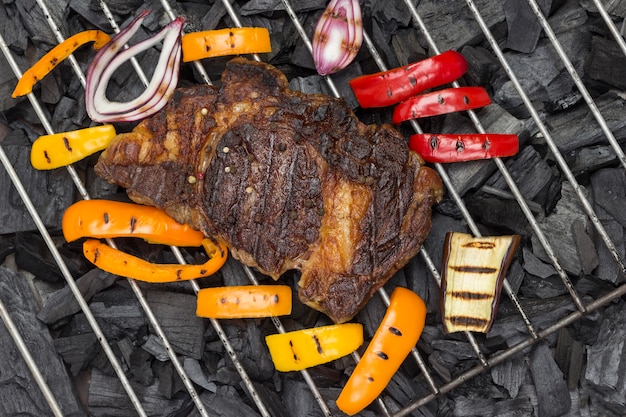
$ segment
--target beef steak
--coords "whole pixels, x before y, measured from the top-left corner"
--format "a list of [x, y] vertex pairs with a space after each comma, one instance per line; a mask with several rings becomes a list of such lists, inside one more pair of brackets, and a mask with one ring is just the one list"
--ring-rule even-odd
[[289, 269], [301, 269], [299, 297], [305, 303], [323, 312], [337, 323], [350, 320], [378, 289], [417, 252], [430, 229], [431, 206], [439, 201], [442, 195], [441, 181], [434, 171], [424, 166], [421, 157], [408, 150], [405, 138], [390, 126], [365, 125], [359, 121], [343, 100], [323, 95], [304, 94], [290, 90], [284, 74], [267, 64], [236, 58], [227, 64], [220, 88], [204, 85], [178, 90], [165, 108], [152, 117], [143, 121], [131, 132], [118, 135], [100, 158], [95, 170], [99, 175], [126, 188], [133, 201], [164, 208], [172, 217], [224, 242], [238, 260], [276, 278]]

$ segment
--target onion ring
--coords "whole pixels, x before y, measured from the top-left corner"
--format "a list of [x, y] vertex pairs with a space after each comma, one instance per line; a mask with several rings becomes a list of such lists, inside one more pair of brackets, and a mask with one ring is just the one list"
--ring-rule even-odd
[[[179, 76], [179, 68], [182, 56], [180, 39], [184, 20], [180, 17], [172, 21], [152, 37], [142, 41], [124, 50], [124, 45], [132, 38], [149, 12], [144, 10], [125, 28], [114, 37], [100, 50], [87, 70], [86, 97], [86, 108], [91, 119], [97, 122], [126, 122], [139, 120], [149, 116], [160, 110], [168, 101], [177, 85]], [[106, 96], [107, 87], [114, 72], [123, 64], [139, 53], [162, 41], [163, 44], [155, 70], [149, 83], [144, 92], [134, 99], [127, 102], [110, 101]]]

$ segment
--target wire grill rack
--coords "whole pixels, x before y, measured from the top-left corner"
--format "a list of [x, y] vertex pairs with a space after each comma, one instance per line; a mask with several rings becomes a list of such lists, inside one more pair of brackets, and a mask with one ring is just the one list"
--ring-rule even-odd
[[[494, 162], [527, 220], [528, 224], [548, 256], [569, 294], [576, 310], [559, 320], [542, 329], [535, 328], [507, 281], [503, 288], [527, 327], [527, 336], [506, 350], [488, 357], [481, 349], [473, 334], [464, 334], [478, 359], [478, 365], [458, 375], [447, 383], [437, 385], [433, 372], [415, 347], [412, 352], [412, 357], [427, 383], [429, 393], [413, 401], [394, 413], [388, 410], [380, 398], [376, 401], [382, 416], [405, 416], [443, 394], [449, 392], [476, 376], [597, 309], [626, 294], [626, 283], [585, 304], [573, 285], [528, 204], [522, 196], [514, 179], [502, 160], [494, 158]], [[626, 275], [626, 267], [622, 258], [558, 148], [553, 138], [504, 55], [475, 1], [464, 0], [502, 67], [508, 76], [565, 178], [569, 181], [589, 219], [613, 257], [622, 275]], [[7, 155], [0, 143], [0, 160], [25, 205], [99, 341], [105, 354], [123, 386], [138, 415], [143, 416], [147, 414], [110, 345], [81, 294], [72, 275], [62, 258]], [[622, 166], [626, 169], [626, 157], [603, 116], [558, 40], [536, 0], [527, 0], [544, 32], [575, 84]], [[209, 415], [196, 390], [141, 290], [134, 281], [129, 280], [129, 284], [152, 327], [161, 339], [170, 359], [201, 416]], [[0, 316], [55, 416], [63, 416], [57, 401], [32, 357], [20, 333], [0, 299]], [[260, 414], [270, 416], [267, 405], [263, 401], [217, 320], [210, 320]], [[443, 180], [448, 194], [457, 205], [472, 234], [480, 236], [479, 228], [467, 209], [443, 165], [435, 163], [435, 168]], [[439, 49], [428, 28], [428, 22], [421, 19], [414, 1], [405, 0], [406, 12], [411, 15], [413, 27], [422, 34], [432, 52], [439, 53]], [[613, 22], [601, 0], [593, 0], [594, 5], [622, 52], [626, 55], [626, 42]], [[302, 370], [301, 375], [309, 387], [324, 416], [332, 416], [327, 402], [308, 372]], [[280, 0], [307, 48], [311, 51], [311, 43], [290, 1]], [[48, 135], [54, 133], [54, 128], [46, 116], [37, 97], [31, 93], [28, 97]], [[381, 71], [387, 69], [386, 64], [366, 31], [363, 43]], [[59, 42], [64, 40], [58, 25], [53, 19], [45, 0], [36, 0]], [[17, 79], [22, 73], [4, 39], [0, 35], [0, 47]], [[90, 198], [83, 182], [73, 167], [69, 166], [67, 170], [82, 199]], [[436, 281], [440, 284], [440, 273], [424, 247], [419, 255]], [[115, 32], [120, 30], [105, 0], [101, 0], [99, 6]], [[239, 16], [228, 0], [223, 0], [223, 4], [235, 25], [242, 26]], [[73, 70], [84, 86], [85, 77], [77, 61], [71, 55], [70, 60]], [[480, 118], [471, 110], [468, 114], [478, 133], [485, 133]], [[199, 61], [193, 64], [203, 81], [211, 85], [211, 80]], [[142, 83], [147, 84], [146, 75], [137, 61], [132, 61]], [[177, 17], [167, 0], [161, 0], [162, 6], [172, 20]], [[330, 77], [324, 77], [333, 96], [339, 96], [338, 90]], [[256, 273], [245, 267], [245, 273], [252, 284], [257, 284]], [[171, 250], [180, 263], [185, 262], [178, 248], [172, 246]], [[286, 331], [278, 318], [272, 318], [278, 332]], [[388, 294], [380, 289], [379, 294], [385, 304], [389, 303]], [[417, 133], [423, 133], [420, 125], [413, 121], [412, 128]], [[199, 290], [198, 284], [192, 280], [189, 285], [195, 293]], [[358, 354], [354, 354], [354, 360], [359, 361]]]

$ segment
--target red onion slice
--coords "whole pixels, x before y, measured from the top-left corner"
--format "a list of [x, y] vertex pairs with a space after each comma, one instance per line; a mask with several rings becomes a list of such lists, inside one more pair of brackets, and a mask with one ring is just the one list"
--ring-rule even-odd
[[[177, 85], [181, 58], [181, 49], [180, 38], [184, 19], [180, 17], [172, 21], [154, 36], [125, 49], [124, 45], [132, 38], [149, 12], [143, 11], [128, 26], [121, 31], [106, 45], [97, 54], [87, 72], [86, 101], [87, 111], [92, 120], [99, 122], [111, 122], [134, 121], [150, 116], [160, 110], [167, 102]], [[106, 96], [106, 89], [113, 74], [122, 64], [141, 52], [162, 41], [163, 45], [154, 73], [145, 91], [139, 97], [127, 102], [110, 101]]]

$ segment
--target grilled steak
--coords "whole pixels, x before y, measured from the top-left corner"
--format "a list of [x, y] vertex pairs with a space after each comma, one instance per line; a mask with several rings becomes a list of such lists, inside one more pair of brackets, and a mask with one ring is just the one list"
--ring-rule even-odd
[[431, 206], [440, 200], [442, 193], [441, 179], [415, 153], [409, 152], [404, 137], [389, 126], [367, 126], [359, 121], [342, 99], [296, 92], [289, 89], [286, 77], [271, 65], [236, 58], [228, 63], [220, 87], [202, 86], [178, 90], [166, 107], [154, 116], [141, 122], [132, 132], [118, 135], [95, 166], [99, 175], [126, 188], [130, 197], [137, 202], [163, 208], [174, 218], [226, 243], [235, 258], [275, 278], [290, 269], [301, 269], [299, 296], [303, 302], [324, 313], [337, 323], [350, 320], [375, 292], [418, 251], [430, 228]]

